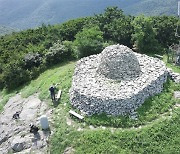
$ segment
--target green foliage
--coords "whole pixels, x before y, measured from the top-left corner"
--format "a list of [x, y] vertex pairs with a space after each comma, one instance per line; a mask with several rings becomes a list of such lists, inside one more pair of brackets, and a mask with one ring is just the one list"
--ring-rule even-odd
[[85, 18], [81, 18], [73, 20], [71, 20], [62, 24], [60, 27], [60, 36], [62, 37], [62, 41], [63, 40], [73, 41], [75, 39], [75, 35], [82, 30], [85, 25], [89, 23], [88, 22], [92, 19], [87, 17]]
[[157, 52], [159, 48], [159, 45], [155, 37], [156, 35], [155, 29], [152, 27], [152, 23], [151, 19], [143, 16], [139, 16], [135, 18], [133, 22], [134, 28], [134, 35], [133, 33], [132, 38], [135, 44], [140, 52]]
[[43, 71], [48, 67], [61, 62], [74, 58], [74, 52], [72, 42], [65, 41], [61, 42], [61, 40], [73, 40], [77, 32], [81, 30], [86, 22], [89, 22], [90, 18], [79, 18], [81, 19], [73, 20], [69, 21], [61, 25], [57, 25], [53, 26], [49, 25], [47, 26], [43, 24], [42, 27], [35, 29], [30, 29], [9, 35], [0, 37], [0, 64], [1, 62], [0, 69], [0, 88], [6, 87], [9, 88], [15, 88], [36, 77]]
[[[178, 18], [173, 16], [153, 16], [155, 17], [151, 17], [151, 18], [153, 22], [153, 26], [156, 30], [157, 34], [156, 33], [156, 38], [158, 41], [163, 47], [167, 48], [171, 45], [174, 44], [178, 44], [178, 38], [179, 37], [175, 36], [177, 26], [179, 23], [179, 27], [180, 27], [180, 23], [178, 22]], [[180, 34], [180, 28], [178, 28], [177, 31], [178, 34]]]
[[[23, 84], [28, 81], [37, 77], [42, 72], [50, 66], [74, 58], [87, 56], [101, 52], [104, 47], [108, 44], [113, 44], [117, 43], [126, 45], [132, 48], [132, 39], [135, 43], [141, 52], [155, 53], [159, 53], [161, 50], [160, 46], [167, 47], [171, 44], [178, 42], [178, 38], [174, 35], [178, 19], [174, 17], [168, 17], [164, 16], [160, 17], [146, 17], [140, 16], [135, 18], [133, 17], [124, 15], [122, 10], [121, 10], [116, 7], [108, 7], [105, 12], [94, 17], [78, 18], [80, 19], [71, 20], [59, 25], [43, 25], [36, 29], [30, 29], [23, 31], [0, 37], [0, 88], [7, 87], [16, 87]], [[10, 72], [17, 69], [18, 73], [14, 72], [16, 75]]]
[[21, 64], [19, 63], [12, 62], [5, 66], [3, 73], [3, 77], [4, 83], [6, 87], [6, 88], [11, 89], [15, 89], [13, 88], [18, 87], [24, 83], [28, 81], [29, 81], [30, 77], [29, 72], [21, 67]]
[[70, 47], [69, 47], [67, 43], [65, 47], [65, 44], [64, 46], [62, 42], [56, 42], [58, 43], [54, 43], [52, 47], [50, 47], [49, 52], [48, 51], [45, 55], [46, 64], [49, 66], [52, 66], [53, 65], [64, 61], [71, 58], [71, 53], [72, 55]]
[[106, 8], [104, 13], [102, 14], [96, 15], [96, 18], [95, 18], [98, 22], [100, 29], [103, 33], [103, 36], [105, 40], [112, 41], [117, 43], [126, 45], [130, 47], [131, 45], [130, 40], [131, 42], [131, 36], [133, 29], [132, 25], [131, 24], [132, 20], [134, 19], [129, 16], [126, 16], [124, 15], [122, 10], [121, 10], [116, 7], [109, 7], [107, 8]]
[[25, 69], [31, 69], [33, 67], [39, 67], [43, 60], [41, 55], [37, 53], [29, 53], [24, 56], [24, 61]]
[[103, 34], [98, 27], [94, 27], [92, 28], [85, 28], [75, 36], [76, 38], [75, 42], [74, 42], [77, 47], [77, 56], [80, 58], [94, 54], [100, 53], [102, 51], [103, 47], [103, 38], [102, 34]]

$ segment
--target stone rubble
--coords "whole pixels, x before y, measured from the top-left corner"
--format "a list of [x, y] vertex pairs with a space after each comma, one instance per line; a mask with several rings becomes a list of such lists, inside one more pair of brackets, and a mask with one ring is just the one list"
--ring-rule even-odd
[[[101, 63], [100, 63], [97, 71], [98, 73], [103, 75], [108, 78], [118, 80], [125, 80], [130, 79], [128, 80], [135, 78], [139, 76], [141, 72], [140, 67], [138, 60], [135, 55], [129, 49], [124, 46], [125, 47], [119, 46], [113, 46], [111, 49], [107, 48], [105, 48], [103, 52], [100, 55], [100, 59]], [[110, 49], [113, 52], [109, 52]]]
[[180, 91], [174, 91], [174, 98], [176, 99], [180, 99]]
[[136, 53], [127, 47], [122, 45], [113, 45], [104, 49], [100, 54], [87, 57], [81, 59], [77, 62], [70, 91], [70, 99], [72, 106], [78, 109], [83, 113], [90, 116], [90, 115], [104, 113], [111, 115], [124, 115], [128, 114], [133, 115], [136, 109], [144, 103], [145, 99], [149, 97], [162, 92], [163, 88], [163, 84], [166, 82], [168, 73], [164, 63], [157, 58], [150, 57], [146, 55]]
[[173, 72], [172, 69], [168, 68], [167, 71], [168, 69], [168, 74], [171, 79], [176, 83], [180, 83], [180, 74], [178, 73]]

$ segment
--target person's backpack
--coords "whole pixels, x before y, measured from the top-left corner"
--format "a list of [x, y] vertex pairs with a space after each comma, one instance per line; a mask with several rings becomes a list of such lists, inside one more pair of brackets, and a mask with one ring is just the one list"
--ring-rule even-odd
[[39, 128], [38, 127], [34, 125], [30, 125], [30, 133], [36, 134], [38, 132]]
[[15, 112], [17, 113], [13, 114], [13, 119], [19, 119], [19, 112]]

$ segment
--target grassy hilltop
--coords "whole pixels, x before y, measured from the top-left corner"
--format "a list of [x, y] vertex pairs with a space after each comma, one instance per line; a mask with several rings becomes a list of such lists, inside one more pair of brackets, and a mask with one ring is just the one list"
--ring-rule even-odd
[[[159, 54], [163, 55], [166, 63], [166, 55], [169, 45], [178, 43], [178, 38], [174, 35], [177, 28], [178, 18], [171, 16], [161, 16], [151, 17], [139, 16], [135, 17], [126, 15], [119, 9], [115, 7], [113, 8], [107, 8], [104, 13], [95, 16], [71, 20], [59, 25], [43, 25], [36, 29], [30, 29], [23, 31], [0, 37], [0, 86], [1, 90], [0, 97], [0, 111], [2, 111], [4, 105], [12, 95], [21, 92], [22, 97], [27, 97], [37, 92], [41, 100], [49, 102], [49, 106], [54, 108], [53, 117], [53, 122], [51, 126], [53, 133], [49, 142], [49, 151], [54, 154], [58, 154], [68, 150], [77, 154], [90, 153], [106, 153], [110, 154], [123, 153], [127, 154], [136, 153], [180, 153], [179, 143], [180, 137], [180, 115], [179, 100], [174, 99], [173, 94], [175, 90], [180, 90], [180, 84], [176, 84], [170, 80], [165, 83], [163, 92], [146, 100], [144, 104], [137, 110], [138, 116], [138, 120], [133, 120], [128, 117], [117, 117], [107, 116], [103, 114], [90, 117], [85, 117], [85, 121], [79, 121], [75, 118], [70, 117], [68, 112], [71, 108], [69, 100], [69, 90], [71, 83], [76, 61], [80, 58], [101, 52], [104, 47], [113, 44], [124, 44], [131, 48], [135, 45], [138, 52], [150, 55]], [[53, 83], [59, 83], [58, 88], [62, 90], [62, 95], [61, 99], [57, 105], [53, 106], [49, 97], [48, 88]], [[168, 63], [168, 67], [172, 67], [175, 71], [180, 73], [180, 68]]]
[[[54, 133], [50, 141], [50, 151], [53, 153], [62, 153], [67, 147], [71, 147], [76, 153], [179, 153], [180, 125], [180, 109], [177, 105], [178, 101], [173, 98], [173, 92], [180, 89], [180, 85], [177, 85], [170, 81], [165, 84], [164, 91], [160, 94], [149, 99], [138, 109], [138, 121], [132, 120], [127, 117], [114, 117], [103, 115], [95, 115], [91, 117], [86, 117], [84, 122], [81, 122], [76, 119], [69, 116], [68, 112], [71, 108], [70, 104], [68, 91], [71, 86], [72, 77], [76, 61], [67, 63], [59, 64], [49, 69], [40, 75], [37, 79], [33, 80], [28, 84], [19, 90], [24, 98], [35, 93], [39, 93], [39, 98], [45, 101], [49, 101], [50, 106], [54, 108], [54, 107], [51, 103], [48, 91], [48, 87], [53, 83], [60, 83], [58, 88], [62, 90], [62, 96], [58, 106], [54, 110], [53, 116], [54, 122], [50, 125], [53, 129]], [[68, 121], [71, 121], [71, 125], [68, 125]], [[180, 73], [180, 69], [177, 68]]]

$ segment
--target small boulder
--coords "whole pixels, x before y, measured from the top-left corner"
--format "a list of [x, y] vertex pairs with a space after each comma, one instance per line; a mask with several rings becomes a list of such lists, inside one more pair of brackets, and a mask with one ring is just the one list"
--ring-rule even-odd
[[174, 97], [177, 99], [180, 99], [180, 91], [175, 91], [174, 93]]
[[14, 151], [15, 152], [19, 152], [25, 149], [25, 140], [19, 136], [17, 136], [17, 138], [16, 136], [12, 142], [11, 147]]
[[48, 120], [46, 115], [42, 115], [40, 118], [40, 123], [43, 130], [45, 130], [49, 129], [49, 125]]

